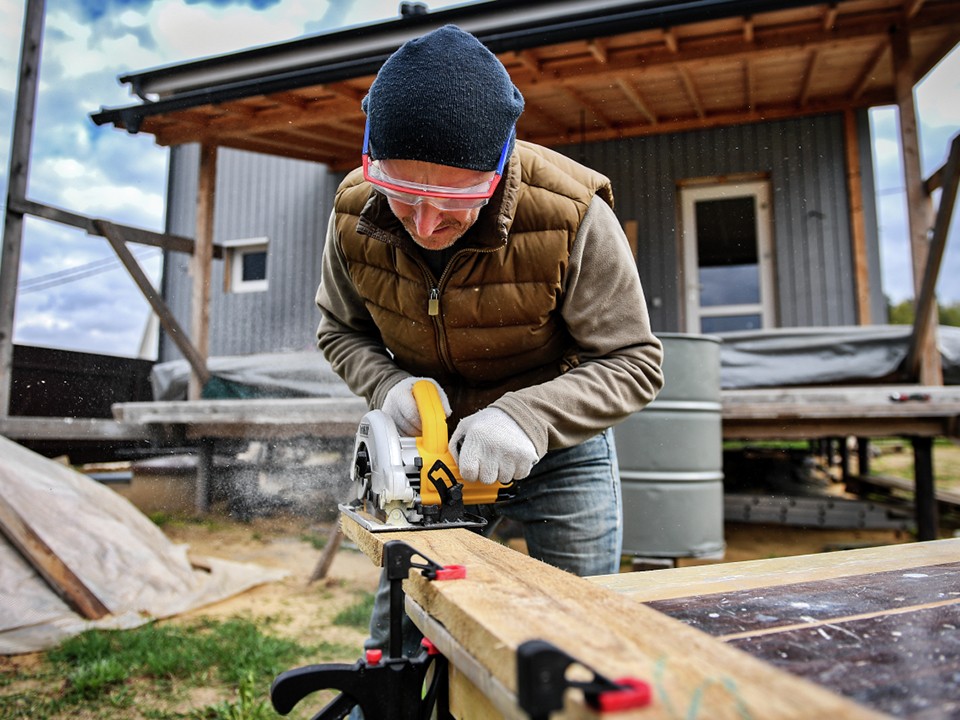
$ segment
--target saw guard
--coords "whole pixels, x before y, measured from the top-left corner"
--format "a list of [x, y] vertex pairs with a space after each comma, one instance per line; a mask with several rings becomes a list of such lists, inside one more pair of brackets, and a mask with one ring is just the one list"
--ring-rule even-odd
[[372, 410], [364, 415], [358, 428], [355, 444], [354, 463], [351, 469], [351, 480], [355, 484], [358, 500], [370, 500], [382, 515], [386, 524], [401, 528], [409, 525], [408, 511], [414, 511], [416, 494], [407, 476], [403, 459], [401, 440], [392, 420], [380, 410]]

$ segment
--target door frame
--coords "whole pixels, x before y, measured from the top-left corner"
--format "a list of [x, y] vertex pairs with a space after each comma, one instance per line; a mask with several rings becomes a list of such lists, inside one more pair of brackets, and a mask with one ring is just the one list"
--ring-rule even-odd
[[[744, 180], [720, 180], [690, 184], [681, 184], [678, 188], [680, 211], [682, 298], [686, 332], [701, 335], [701, 318], [742, 314], [760, 314], [761, 328], [775, 327], [775, 277], [770, 179]], [[741, 197], [754, 196], [760, 295], [759, 304], [727, 305], [704, 308], [700, 306], [700, 292], [695, 207], [697, 201]]]

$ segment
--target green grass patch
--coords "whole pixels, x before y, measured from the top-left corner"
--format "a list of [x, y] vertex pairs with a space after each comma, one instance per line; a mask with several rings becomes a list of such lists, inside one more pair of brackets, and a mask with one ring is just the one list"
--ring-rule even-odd
[[370, 619], [374, 604], [375, 595], [372, 593], [363, 593], [359, 602], [344, 609], [335, 616], [332, 621], [334, 625], [345, 626], [364, 630], [369, 627]]
[[[353, 656], [355, 649], [328, 643], [308, 647], [295, 641], [270, 635], [249, 620], [237, 618], [225, 621], [202, 620], [186, 625], [152, 624], [128, 631], [90, 631], [70, 639], [46, 654], [44, 663], [29, 676], [19, 675], [16, 683], [0, 684], [0, 720], [73, 717], [96, 718], [142, 718], [146, 720], [273, 720], [279, 719], [269, 702], [269, 686], [278, 673], [299, 665]], [[169, 709], [187, 698], [191, 688], [219, 688], [230, 699], [184, 712]]]

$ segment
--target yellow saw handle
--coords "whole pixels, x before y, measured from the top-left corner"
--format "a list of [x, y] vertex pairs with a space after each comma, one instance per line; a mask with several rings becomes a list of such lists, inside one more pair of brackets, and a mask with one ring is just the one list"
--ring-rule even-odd
[[436, 386], [432, 381], [422, 380], [415, 383], [412, 390], [421, 419], [422, 435], [415, 440], [422, 461], [420, 489], [421, 501], [423, 505], [441, 505], [441, 499], [433, 480], [442, 482], [449, 487], [455, 483], [463, 484], [463, 500], [465, 505], [484, 504], [496, 501], [501, 486], [496, 483], [488, 485], [478, 482], [464, 482], [449, 449], [446, 415]]

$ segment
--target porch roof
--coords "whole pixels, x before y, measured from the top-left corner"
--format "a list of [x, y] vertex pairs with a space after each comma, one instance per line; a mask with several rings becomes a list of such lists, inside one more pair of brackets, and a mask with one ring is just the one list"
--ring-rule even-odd
[[597, 141], [846, 110], [896, 103], [892, 44], [894, 33], [908, 32], [916, 83], [960, 42], [960, 0], [844, 0], [820, 4], [807, 0], [575, 1], [493, 0], [431, 13], [408, 14], [398, 19], [122, 76], [142, 101], [125, 107], [105, 108], [91, 116], [94, 122], [154, 135], [160, 146], [197, 142], [327, 163], [332, 169], [347, 170], [358, 163], [364, 124], [360, 103], [381, 63], [403, 42], [449, 22], [474, 33], [498, 55], [527, 101], [518, 126], [518, 137], [548, 146]]

